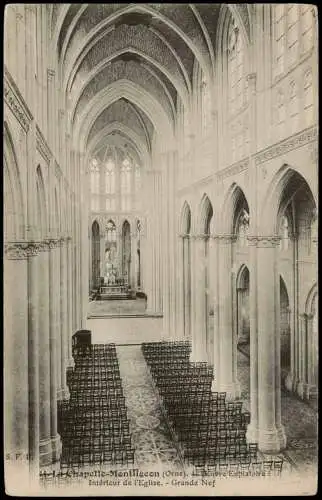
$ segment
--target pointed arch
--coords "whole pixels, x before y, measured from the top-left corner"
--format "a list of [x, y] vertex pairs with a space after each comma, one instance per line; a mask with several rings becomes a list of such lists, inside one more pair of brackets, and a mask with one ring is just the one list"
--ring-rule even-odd
[[5, 120], [4, 125], [4, 194], [5, 216], [5, 236], [11, 239], [19, 239], [24, 237], [25, 221], [25, 213], [19, 167], [16, 154], [16, 150], [13, 141], [7, 122]]
[[247, 212], [249, 217], [251, 216], [249, 203], [244, 191], [238, 184], [234, 182], [228, 190], [224, 200], [223, 207], [221, 222], [222, 226], [222, 231], [231, 234], [237, 234], [238, 228], [239, 219], [244, 209]]
[[[312, 187], [312, 184], [309, 179], [296, 169], [285, 163], [277, 172], [274, 176], [263, 199], [263, 203], [260, 209], [260, 218], [262, 226], [266, 232], [266, 234], [278, 234], [280, 223], [280, 219], [284, 212], [290, 198], [293, 198], [302, 188], [307, 190], [310, 195], [313, 204], [317, 207], [317, 194]], [[289, 192], [288, 198], [284, 197], [287, 188]]]
[[212, 204], [207, 194], [205, 192], [204, 194], [198, 208], [197, 228], [196, 226], [197, 231], [198, 231], [203, 234], [209, 234], [210, 230], [210, 224], [213, 214], [213, 209]]
[[42, 236], [40, 237], [45, 237], [47, 233], [48, 223], [48, 212], [47, 208], [45, 186], [41, 167], [42, 166], [38, 165], [36, 171], [36, 177], [37, 199], [37, 217], [38, 233]]
[[305, 305], [305, 310], [306, 314], [311, 314], [315, 311], [313, 311], [316, 298], [318, 295], [318, 286], [315, 282], [308, 294]]
[[[242, 289], [246, 287], [244, 286], [249, 284], [249, 270], [247, 265], [246, 264], [242, 264], [239, 269], [237, 274], [236, 281], [236, 285], [237, 289], [240, 288]], [[248, 284], [247, 282], [248, 279]], [[248, 274], [248, 278], [247, 276]]]
[[182, 234], [190, 234], [191, 228], [191, 211], [190, 206], [187, 201], [185, 201], [182, 208], [180, 216], [179, 225], [179, 232]]

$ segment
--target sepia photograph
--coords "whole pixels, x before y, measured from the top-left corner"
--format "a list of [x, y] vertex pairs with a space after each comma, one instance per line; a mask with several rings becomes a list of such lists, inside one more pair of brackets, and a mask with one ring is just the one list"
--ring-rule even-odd
[[301, 496], [317, 494], [318, 478], [318, 6], [306, 3], [208, 3], [189, 4], [161, 3], [8, 3], [4, 8], [3, 220], [4, 224], [3, 265], [3, 349], [4, 483], [7, 496], [38, 496]]

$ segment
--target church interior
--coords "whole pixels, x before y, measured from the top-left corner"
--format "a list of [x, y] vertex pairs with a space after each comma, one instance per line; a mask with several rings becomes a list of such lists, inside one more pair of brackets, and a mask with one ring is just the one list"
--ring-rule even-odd
[[152, 492], [162, 472], [181, 476], [186, 470], [205, 475], [255, 476], [281, 478], [285, 474], [317, 480], [318, 362], [318, 294], [317, 271], [318, 213], [318, 98], [317, 7], [307, 4], [77, 4], [7, 4], [4, 22], [4, 253], [4, 450], [8, 491], [18, 488], [15, 471], [44, 488], [81, 482], [81, 471], [112, 469], [146, 477]]

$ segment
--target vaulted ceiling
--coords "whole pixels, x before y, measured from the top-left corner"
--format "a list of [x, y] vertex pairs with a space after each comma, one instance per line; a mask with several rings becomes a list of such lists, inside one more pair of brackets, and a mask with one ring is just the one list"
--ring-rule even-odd
[[[129, 144], [138, 141], [137, 148], [150, 152], [155, 132], [159, 134], [161, 129], [174, 133], [176, 109], [179, 99], [185, 107], [190, 105], [194, 63], [197, 60], [206, 78], [214, 74], [215, 68], [216, 40], [222, 4], [112, 4], [54, 4], [48, 5], [50, 31], [53, 47], [56, 52], [63, 94], [66, 100], [71, 127], [76, 129], [85, 144], [85, 149], [98, 147], [105, 140], [107, 144], [116, 134], [127, 138]], [[249, 10], [246, 4], [232, 6], [249, 38]]]

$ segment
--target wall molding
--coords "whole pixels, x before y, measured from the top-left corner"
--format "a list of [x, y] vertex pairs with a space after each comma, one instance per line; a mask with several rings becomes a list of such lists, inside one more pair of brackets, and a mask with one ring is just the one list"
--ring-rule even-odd
[[221, 181], [228, 177], [238, 174], [248, 169], [249, 167], [250, 161], [249, 157], [247, 157], [229, 166], [218, 172], [217, 173], [217, 177], [219, 181]]
[[27, 133], [29, 129], [31, 121], [33, 120], [33, 116], [20, 92], [9, 71], [5, 65], [4, 74], [4, 98], [6, 103], [22, 127], [25, 132]]
[[317, 126], [313, 126], [292, 136], [270, 146], [259, 152], [254, 155], [255, 161], [255, 165], [257, 166], [272, 159], [287, 153], [302, 146], [311, 142], [317, 139], [318, 133]]

